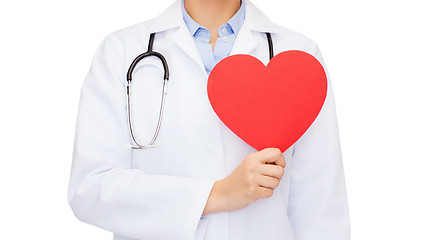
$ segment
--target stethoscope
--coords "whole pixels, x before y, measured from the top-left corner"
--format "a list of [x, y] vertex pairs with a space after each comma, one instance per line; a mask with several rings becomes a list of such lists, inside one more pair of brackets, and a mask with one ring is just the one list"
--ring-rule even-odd
[[[127, 101], [128, 105], [127, 109], [129, 126], [131, 136], [136, 146], [131, 146], [132, 149], [141, 149], [150, 148], [155, 146], [155, 142], [159, 133], [160, 128], [162, 121], [165, 98], [165, 96], [167, 93], [167, 83], [169, 80], [169, 71], [167, 62], [164, 56], [161, 54], [152, 50], [154, 41], [155, 33], [151, 33], [149, 39], [148, 48], [146, 52], [141, 54], [134, 59], [129, 68], [127, 74]], [[154, 135], [148, 144], [144, 145], [140, 144], [136, 138], [133, 130], [134, 128], [132, 121], [131, 100], [131, 89], [132, 75], [135, 68], [140, 61], [145, 58], [152, 56], [159, 58], [162, 63], [164, 71], [163, 83], [160, 110], [159, 116]], [[270, 32], [266, 32], [268, 42], [270, 61], [274, 55], [273, 50], [273, 44]]]

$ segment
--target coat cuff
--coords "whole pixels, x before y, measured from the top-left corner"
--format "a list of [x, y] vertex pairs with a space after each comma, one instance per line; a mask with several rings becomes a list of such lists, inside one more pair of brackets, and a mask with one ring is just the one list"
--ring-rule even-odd
[[206, 228], [209, 221], [210, 215], [201, 216], [205, 207], [213, 186], [216, 180], [202, 179], [198, 181], [202, 181], [201, 186], [198, 191], [196, 197], [194, 198], [192, 211], [189, 214], [189, 219], [195, 220], [188, 222], [187, 227], [188, 232], [194, 233], [192, 238], [198, 240], [203, 239]]

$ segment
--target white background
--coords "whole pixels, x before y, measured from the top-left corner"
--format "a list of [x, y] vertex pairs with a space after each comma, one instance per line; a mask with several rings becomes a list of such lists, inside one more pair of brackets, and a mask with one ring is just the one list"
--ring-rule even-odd
[[[424, 239], [424, 158], [421, 151], [424, 147], [424, 86], [424, 16], [421, 1], [363, 0], [350, 1], [332, 0], [251, 0], [274, 22], [303, 33], [317, 42], [324, 56], [334, 87], [351, 216], [352, 240], [391, 239]], [[152, 1], [148, 0], [81, 0], [65, 1], [41, 0], [2, 1], [0, 5], [0, 110], [1, 167], [0, 172], [0, 233], [2, 239], [112, 239], [111, 233], [77, 221], [67, 203], [66, 195], [71, 163], [73, 139], [80, 87], [90, 66], [91, 59], [100, 41], [110, 32], [155, 17], [175, 0]]]

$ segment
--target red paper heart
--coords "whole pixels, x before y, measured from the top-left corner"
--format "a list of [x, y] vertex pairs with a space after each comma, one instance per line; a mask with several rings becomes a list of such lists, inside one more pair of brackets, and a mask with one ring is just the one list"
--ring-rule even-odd
[[283, 152], [299, 139], [306, 131], [318, 115], [326, 98], [327, 86], [327, 80], [325, 72], [322, 66], [316, 58], [309, 54], [301, 51], [294, 50], [280, 53], [272, 58], [267, 66], [253, 56], [241, 54], [230, 56], [220, 61], [212, 70], [209, 77], [207, 87], [209, 100], [215, 112], [227, 127], [247, 143], [258, 150], [270, 147], [279, 148]]

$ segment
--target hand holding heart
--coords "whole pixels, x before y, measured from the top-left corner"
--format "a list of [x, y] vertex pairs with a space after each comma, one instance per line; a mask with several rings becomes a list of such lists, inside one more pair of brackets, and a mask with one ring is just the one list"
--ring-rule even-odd
[[274, 189], [278, 186], [281, 179], [284, 174], [285, 160], [284, 156], [278, 148], [267, 148], [267, 149], [249, 154], [245, 158], [235, 170], [230, 175], [223, 179], [215, 182], [203, 213], [204, 215], [211, 213], [225, 211], [233, 211], [238, 210], [247, 206], [260, 198], [267, 198], [272, 196]]
[[325, 72], [319, 61], [309, 54], [301, 51], [288, 51], [277, 54], [265, 67], [257, 58], [247, 55], [234, 55], [221, 60], [213, 69], [208, 80], [208, 96], [213, 109], [225, 125], [238, 136], [259, 151], [247, 155], [240, 165], [227, 177], [215, 182], [203, 213], [204, 214], [222, 211], [234, 211], [245, 207], [260, 198], [270, 197], [284, 175], [285, 160], [282, 153], [299, 139], [306, 131], [318, 115], [325, 101], [327, 90], [327, 80]]

